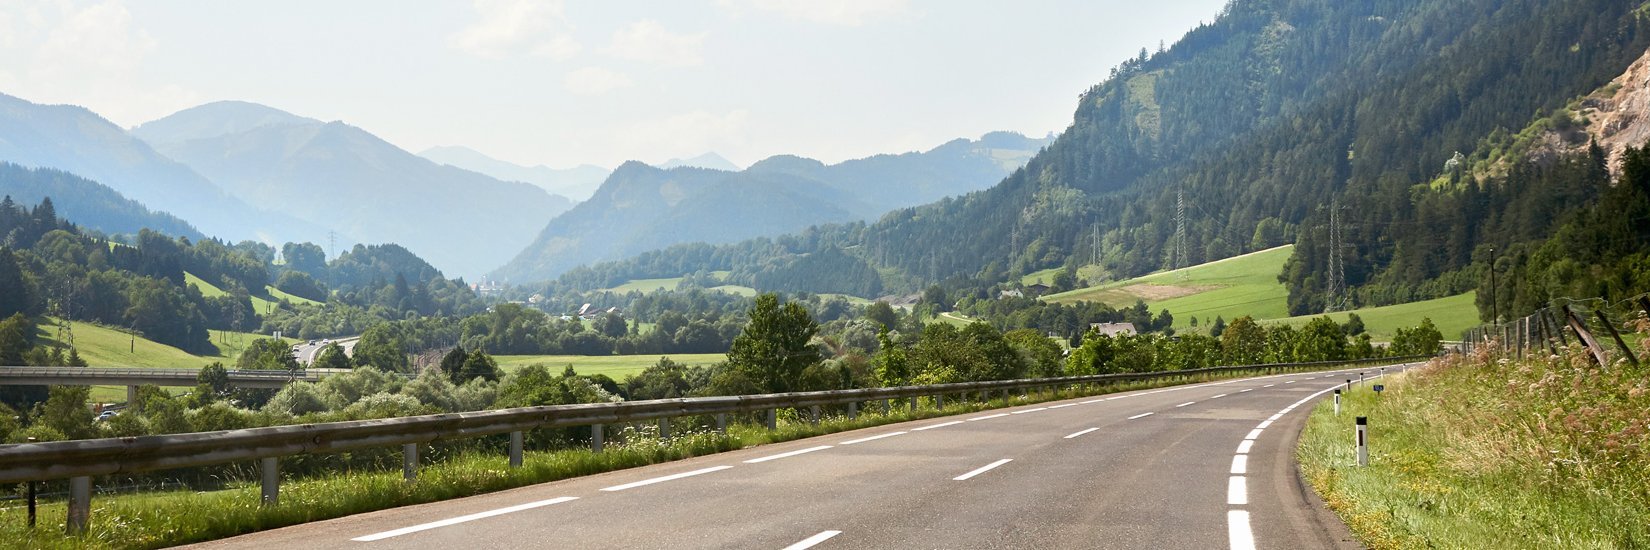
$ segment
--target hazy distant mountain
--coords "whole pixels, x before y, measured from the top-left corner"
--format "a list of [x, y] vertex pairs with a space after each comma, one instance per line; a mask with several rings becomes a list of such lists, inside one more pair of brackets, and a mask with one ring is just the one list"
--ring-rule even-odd
[[687, 159], [672, 158], [656, 167], [667, 170], [680, 167], [690, 167], [729, 171], [741, 171], [740, 167], [714, 152], [709, 152]]
[[612, 171], [602, 167], [587, 164], [565, 169], [552, 168], [544, 165], [524, 166], [492, 158], [470, 148], [459, 146], [441, 146], [429, 148], [418, 155], [436, 162], [485, 174], [504, 181], [519, 181], [534, 184], [553, 194], [561, 195], [578, 202], [588, 199]]
[[364, 242], [396, 242], [425, 258], [445, 273], [474, 275], [504, 261], [528, 242], [543, 220], [567, 209], [572, 202], [527, 183], [501, 181], [482, 174], [436, 163], [403, 150], [359, 128], [339, 122], [325, 123], [245, 102], [218, 102], [189, 109], [135, 128], [132, 132], [171, 158], [186, 163], [244, 200], [317, 223], [333, 226]]
[[144, 228], [170, 235], [201, 239], [203, 235], [188, 223], [164, 212], [154, 211], [106, 186], [63, 171], [47, 168], [29, 168], [6, 162], [0, 162], [0, 195], [11, 198], [18, 205], [34, 205], [49, 197], [58, 216], [73, 222], [80, 227], [99, 231], [108, 234], [135, 234]]
[[619, 167], [590, 199], [549, 222], [535, 242], [494, 275], [518, 281], [550, 279], [577, 265], [628, 257], [641, 252], [689, 242], [723, 243], [796, 231], [821, 223], [876, 219], [887, 211], [989, 187], [1014, 170], [1047, 142], [1008, 133], [992, 133], [977, 141], [958, 139], [926, 152], [876, 156], [829, 165], [814, 160], [790, 155], [773, 156], [741, 171], [681, 167], [667, 170], [635, 162]]
[[[24, 166], [56, 168], [96, 181], [149, 208], [166, 211], [189, 221], [206, 234], [231, 240], [255, 239], [268, 242], [324, 238], [327, 230], [318, 225], [255, 208], [229, 194], [191, 168], [165, 157], [118, 126], [85, 109], [77, 106], [40, 105], [0, 93], [0, 160]], [[84, 226], [99, 227], [102, 221], [78, 212], [71, 219]]]

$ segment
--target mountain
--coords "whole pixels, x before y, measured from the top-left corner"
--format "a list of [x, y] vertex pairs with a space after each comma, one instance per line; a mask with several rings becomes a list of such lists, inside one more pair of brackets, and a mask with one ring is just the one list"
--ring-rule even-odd
[[789, 155], [769, 157], [742, 171], [684, 167], [661, 169], [632, 161], [613, 173], [592, 198], [551, 221], [533, 244], [493, 276], [515, 280], [545, 280], [581, 264], [620, 259], [648, 250], [690, 242], [727, 243], [748, 238], [776, 235], [824, 223], [874, 219], [890, 210], [980, 189], [1003, 178], [1047, 142], [1000, 131], [977, 140], [957, 139], [928, 151], [876, 156], [828, 165], [815, 160]]
[[564, 196], [574, 201], [583, 201], [590, 197], [612, 171], [608, 169], [588, 164], [564, 169], [553, 168], [542, 165], [524, 166], [492, 158], [469, 148], [458, 146], [441, 146], [427, 149], [418, 155], [439, 163], [485, 174], [504, 181], [517, 181], [535, 184], [553, 194]]
[[[196, 171], [161, 154], [116, 125], [86, 109], [77, 106], [41, 105], [0, 93], [0, 160], [23, 166], [63, 170], [100, 183], [150, 208], [161, 208], [194, 224], [204, 233], [233, 241], [251, 239], [268, 242], [287, 240], [318, 239], [326, 234], [325, 224], [308, 223], [288, 216], [255, 208], [228, 193]], [[103, 220], [78, 216], [75, 222], [97, 228]]]
[[56, 212], [66, 219], [81, 220], [79, 226], [109, 234], [135, 235], [146, 228], [172, 236], [201, 240], [205, 236], [188, 223], [164, 212], [154, 211], [106, 186], [59, 170], [44, 168], [29, 168], [0, 161], [0, 194], [19, 204], [37, 204], [47, 198], [51, 198]]
[[244, 102], [218, 102], [195, 107], [140, 126], [131, 131], [169, 157], [184, 162], [244, 200], [318, 224], [332, 226], [363, 242], [394, 242], [413, 250], [447, 273], [479, 274], [488, 266], [498, 265], [530, 241], [541, 220], [566, 210], [572, 202], [527, 183], [502, 181], [479, 173], [439, 164], [405, 151], [364, 130], [339, 122], [323, 122]]
[[[889, 214], [869, 225], [846, 224], [817, 228], [777, 250], [758, 241], [708, 249], [680, 247], [593, 268], [558, 286], [570, 290], [608, 279], [677, 276], [702, 270], [752, 271], [780, 256], [813, 254], [834, 246], [875, 265], [893, 287], [916, 288], [941, 281], [967, 290], [1049, 267], [1097, 262], [1112, 276], [1129, 276], [1295, 242], [1294, 255], [1285, 271], [1292, 313], [1309, 313], [1336, 306], [1377, 305], [1465, 292], [1487, 281], [1488, 247], [1547, 230], [1571, 208], [1585, 206], [1587, 195], [1542, 196], [1552, 185], [1520, 185], [1550, 177], [1548, 168], [1518, 159], [1509, 160], [1511, 179], [1450, 168], [1459, 154], [1471, 162], [1531, 138], [1512, 130], [1529, 126], [1533, 116], [1557, 128], [1592, 123], [1558, 112], [1622, 74], [1650, 45], [1650, 22], [1636, 4], [1601, 0], [1382, 0], [1374, 2], [1323, 2], [1315, 0], [1234, 0], [1217, 19], [1191, 31], [1169, 48], [1123, 61], [1107, 78], [1081, 93], [1071, 126], [1029, 163], [990, 189]], [[1514, 233], [1497, 219], [1532, 221], [1536, 226]], [[1527, 216], [1511, 209], [1521, 204], [1550, 207]]]
[[714, 152], [708, 152], [691, 158], [685, 159], [673, 158], [659, 165], [658, 168], [667, 170], [680, 167], [691, 167], [735, 172], [741, 170], [737, 165]]

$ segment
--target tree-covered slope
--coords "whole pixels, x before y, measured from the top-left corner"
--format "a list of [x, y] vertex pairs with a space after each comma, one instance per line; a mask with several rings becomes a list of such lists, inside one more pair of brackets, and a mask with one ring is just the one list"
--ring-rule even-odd
[[173, 236], [179, 236], [199, 240], [204, 236], [188, 223], [164, 212], [153, 211], [102, 184], [62, 171], [44, 168], [32, 169], [0, 161], [0, 194], [10, 198], [17, 204], [37, 204], [50, 197], [56, 210], [65, 218], [83, 220], [82, 226], [108, 234], [135, 235], [146, 228]]

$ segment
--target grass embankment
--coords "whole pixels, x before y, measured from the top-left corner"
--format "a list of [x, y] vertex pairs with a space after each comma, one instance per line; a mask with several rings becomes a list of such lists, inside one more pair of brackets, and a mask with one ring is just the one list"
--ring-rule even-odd
[[[1650, 369], [1618, 363], [1604, 369], [1590, 364], [1578, 349], [1559, 357], [1511, 360], [1485, 354], [1442, 359], [1387, 382], [1385, 394], [1356, 390], [1344, 401], [1342, 414], [1336, 417], [1327, 403], [1316, 408], [1303, 434], [1299, 455], [1303, 473], [1325, 500], [1370, 548], [1650, 548], [1650, 376]], [[1352, 423], [1355, 416], [1369, 417], [1370, 467], [1353, 467]]]
[[[582, 447], [526, 451], [522, 468], [509, 468], [503, 450], [488, 448], [438, 453], [426, 446], [419, 454], [427, 460], [414, 483], [404, 481], [398, 463], [377, 471], [354, 471], [321, 478], [282, 480], [279, 507], [260, 507], [256, 473], [249, 468], [246, 479], [231, 483], [231, 489], [207, 492], [180, 491], [94, 496], [88, 534], [83, 537], [62, 536], [66, 511], [62, 500], [43, 502], [37, 528], [25, 528], [25, 511], [18, 501], [0, 509], [0, 540], [26, 548], [155, 548], [213, 539], [376, 510], [461, 497], [551, 481], [874, 426], [1075, 397], [1176, 385], [1164, 381], [1128, 383], [1055, 393], [1036, 393], [983, 403], [947, 399], [945, 410], [934, 409], [932, 401], [924, 398], [921, 407], [914, 411], [898, 404], [889, 413], [869, 404], [855, 420], [828, 412], [819, 424], [807, 423], [797, 411], [786, 410], [776, 431], [750, 424], [730, 423], [727, 434], [716, 433], [708, 427], [709, 417], [698, 427], [687, 428], [685, 419], [675, 419], [671, 440], [658, 440], [652, 422], [611, 434], [606, 451], [596, 454]], [[1237, 376], [1207, 376], [1178, 382], [1183, 385]]]
[[558, 355], [501, 355], [493, 357], [502, 370], [512, 372], [531, 365], [542, 365], [556, 370], [571, 364], [576, 372], [583, 375], [592, 375], [601, 374], [622, 381], [628, 376], [639, 373], [647, 367], [656, 364], [661, 357], [667, 357], [680, 364], [691, 366], [708, 366], [725, 360], [726, 354], [705, 354], [633, 355], [598, 356]]
[[[289, 294], [272, 286], [266, 285], [259, 293], [250, 295], [249, 298], [255, 311], [261, 314], [273, 310], [280, 301], [285, 300], [297, 305], [318, 305], [322, 303], [316, 301]], [[227, 292], [189, 272], [184, 272], [186, 284], [196, 286], [205, 297], [214, 297], [226, 295]]]

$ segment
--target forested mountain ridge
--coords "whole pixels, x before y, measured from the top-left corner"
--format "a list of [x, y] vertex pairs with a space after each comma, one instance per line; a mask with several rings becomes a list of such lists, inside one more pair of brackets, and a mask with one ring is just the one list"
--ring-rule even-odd
[[[63, 171], [46, 168], [28, 168], [0, 161], [0, 194], [19, 204], [37, 204], [53, 197], [54, 209], [67, 218], [86, 220], [84, 227], [108, 234], [136, 235], [145, 228], [176, 237], [203, 238], [202, 234], [190, 224], [165, 212], [154, 211], [108, 187]], [[0, 235], [0, 242], [4, 242], [4, 235]]]
[[531, 184], [501, 181], [475, 172], [439, 164], [407, 152], [362, 129], [339, 122], [321, 122], [248, 102], [218, 102], [191, 108], [133, 129], [133, 133], [170, 157], [190, 165], [242, 199], [309, 221], [333, 227], [362, 242], [396, 242], [422, 255], [445, 272], [478, 274], [499, 264], [526, 245], [540, 225], [535, 221], [564, 211], [572, 202]]
[[[1468, 291], [1477, 279], [1464, 271], [1481, 236], [1430, 225], [1428, 232], [1462, 237], [1445, 247], [1397, 250], [1400, 237], [1417, 225], [1417, 202], [1456, 152], [1475, 152], [1496, 134], [1522, 127], [1616, 77], [1650, 45], [1645, 21], [1634, 5], [1600, 0], [1318, 2], [1310, 0], [1238, 1], [1213, 22], [1193, 30], [1169, 48], [1125, 61], [1109, 78], [1082, 94], [1072, 126], [1027, 165], [991, 189], [889, 214], [874, 224], [829, 226], [774, 242], [790, 243], [781, 251], [760, 252], [762, 245], [707, 251], [684, 248], [580, 272], [559, 286], [602, 277], [661, 277], [646, 267], [697, 266], [686, 254], [725, 270], [761, 264], [771, 258], [836, 246], [878, 266], [891, 283], [909, 289], [932, 281], [965, 288], [992, 284], [1032, 270], [1098, 259], [1108, 272], [1121, 277], [1297, 241], [1297, 258], [1286, 278], [1296, 313], [1321, 311], [1327, 306], [1329, 206], [1343, 206], [1345, 282], [1353, 290], [1335, 298], [1344, 305], [1387, 303], [1424, 293]], [[1409, 295], [1364, 290], [1405, 254], [1434, 255], [1422, 269], [1403, 268]], [[1177, 251], [1177, 211], [1185, 210], [1185, 253]], [[1423, 290], [1423, 283], [1455, 277], [1468, 283], [1448, 282]]]
[[[187, 221], [204, 233], [231, 240], [257, 239], [274, 241], [280, 239], [320, 238], [328, 232], [324, 227], [257, 208], [229, 194], [191, 168], [166, 157], [111, 122], [86, 109], [77, 106], [37, 104], [0, 93], [0, 160], [27, 167], [59, 169], [99, 183], [149, 208], [162, 209]], [[59, 201], [72, 202], [74, 197], [60, 196]], [[92, 220], [83, 220], [89, 225], [98, 225]]]
[[1047, 141], [998, 131], [976, 140], [957, 139], [926, 151], [880, 155], [830, 164], [787, 154], [767, 158], [740, 172], [686, 167], [662, 169], [635, 162], [620, 166], [590, 199], [549, 222], [536, 241], [494, 276], [514, 280], [545, 280], [580, 265], [623, 258], [680, 243], [700, 242], [718, 244], [800, 230], [815, 224], [873, 219], [890, 210], [980, 189], [995, 182], [1035, 154]]

